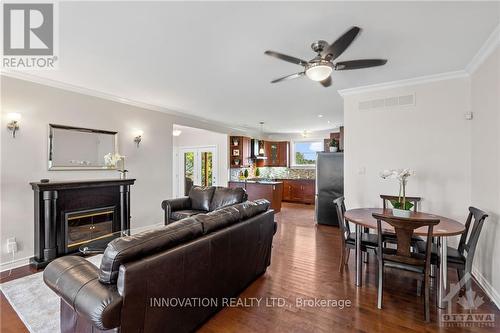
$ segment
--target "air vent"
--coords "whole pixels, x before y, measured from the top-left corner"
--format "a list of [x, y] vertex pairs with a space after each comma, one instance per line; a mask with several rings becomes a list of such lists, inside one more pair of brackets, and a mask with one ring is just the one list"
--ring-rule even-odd
[[415, 106], [415, 94], [411, 94], [409, 95], [397, 96], [379, 99], [364, 101], [359, 102], [359, 110], [379, 109], [382, 108], [389, 108], [397, 106], [410, 106], [408, 105]]

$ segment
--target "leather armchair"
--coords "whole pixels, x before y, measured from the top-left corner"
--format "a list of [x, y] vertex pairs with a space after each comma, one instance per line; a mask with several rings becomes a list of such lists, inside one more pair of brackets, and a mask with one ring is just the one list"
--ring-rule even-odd
[[172, 213], [172, 212], [190, 210], [191, 206], [191, 199], [188, 197], [183, 197], [179, 198], [176, 198], [162, 201], [162, 207], [164, 211], [165, 226], [166, 225], [170, 223], [170, 217]]
[[211, 212], [221, 208], [229, 206], [247, 201], [248, 196], [244, 188], [240, 188], [212, 187], [192, 186], [188, 196], [184, 197], [166, 200], [162, 201], [162, 206], [164, 213], [165, 225], [169, 224], [169, 223], [203, 213]]

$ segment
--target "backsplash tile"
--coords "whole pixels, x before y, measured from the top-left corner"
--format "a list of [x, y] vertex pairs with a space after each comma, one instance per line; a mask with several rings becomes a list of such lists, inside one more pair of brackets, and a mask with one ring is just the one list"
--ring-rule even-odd
[[[280, 179], [315, 179], [315, 169], [295, 169], [283, 167], [259, 167], [260, 173], [259, 178]], [[247, 169], [249, 172], [249, 178], [255, 178], [255, 167], [250, 167], [248, 168], [230, 168], [230, 180], [235, 181], [239, 180], [239, 174]]]

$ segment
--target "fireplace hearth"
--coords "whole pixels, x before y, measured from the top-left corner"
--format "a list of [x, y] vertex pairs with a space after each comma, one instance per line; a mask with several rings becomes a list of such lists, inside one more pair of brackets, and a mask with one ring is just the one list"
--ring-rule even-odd
[[135, 179], [100, 180], [57, 182], [42, 182], [30, 183], [34, 191], [34, 208], [35, 256], [30, 259], [30, 264], [37, 268], [41, 268], [57, 257], [78, 251], [80, 245], [98, 238], [105, 237], [114, 232], [130, 228], [130, 186], [134, 184]]

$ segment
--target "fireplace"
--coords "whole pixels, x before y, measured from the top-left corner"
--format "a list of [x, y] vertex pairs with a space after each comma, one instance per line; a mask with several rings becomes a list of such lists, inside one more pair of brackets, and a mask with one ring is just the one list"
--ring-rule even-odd
[[37, 268], [42, 268], [55, 258], [71, 253], [78, 252], [80, 246], [92, 240], [105, 237], [114, 232], [130, 229], [130, 188], [134, 183], [136, 179], [114, 179], [112, 180], [72, 181], [64, 182], [42, 182], [30, 183], [34, 191], [34, 228], [35, 238], [34, 243], [35, 255], [30, 260], [30, 264]]
[[115, 231], [120, 230], [119, 226], [116, 226], [115, 211], [115, 206], [70, 212], [65, 213], [65, 229], [66, 235], [65, 240], [65, 245], [66, 253], [70, 253], [76, 251], [82, 245], [92, 240], [108, 236]]

